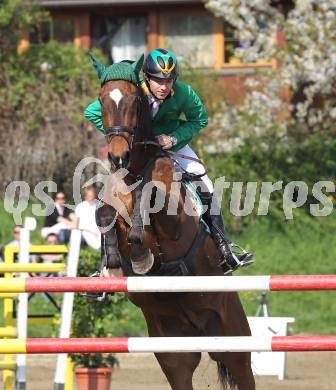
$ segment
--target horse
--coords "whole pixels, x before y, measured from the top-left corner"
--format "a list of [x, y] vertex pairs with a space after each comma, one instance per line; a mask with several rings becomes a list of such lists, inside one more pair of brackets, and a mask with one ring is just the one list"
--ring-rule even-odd
[[[122, 271], [125, 276], [146, 275], [150, 276], [175, 275], [223, 275], [219, 264], [219, 253], [203, 222], [199, 217], [186, 212], [187, 192], [176, 178], [175, 165], [169, 154], [162, 150], [152, 131], [150, 110], [148, 100], [140, 86], [125, 79], [107, 79], [105, 70], [99, 65], [98, 75], [103, 80], [99, 98], [101, 106], [109, 159], [112, 172], [126, 168], [128, 173], [119, 180], [113, 174], [113, 179], [106, 183], [104, 197], [101, 203], [97, 223], [103, 228], [114, 224], [114, 229], [102, 230], [106, 238], [115, 229]], [[250, 328], [237, 292], [201, 293], [128, 293], [128, 298], [143, 311], [150, 337], [251, 336]], [[251, 367], [251, 354], [247, 352], [232, 353], [228, 352], [209, 352], [209, 357], [217, 363], [219, 380], [223, 389], [255, 390], [255, 383]], [[156, 358], [170, 385], [172, 390], [193, 390], [192, 376], [201, 359], [201, 353], [155, 353]], [[148, 208], [154, 206], [156, 198], [160, 198], [163, 204], [159, 210], [148, 215]], [[141, 68], [143, 59], [131, 65], [137, 74]], [[176, 213], [168, 213], [170, 202], [176, 203]], [[121, 204], [123, 212], [116, 211]], [[146, 190], [147, 183], [154, 183]], [[135, 188], [127, 192], [124, 188]], [[147, 203], [143, 200], [145, 191]]]

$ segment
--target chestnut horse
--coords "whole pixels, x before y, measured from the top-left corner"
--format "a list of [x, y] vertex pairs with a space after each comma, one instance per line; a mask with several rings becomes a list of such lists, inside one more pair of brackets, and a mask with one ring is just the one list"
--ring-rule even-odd
[[[102, 116], [112, 173], [119, 168], [127, 168], [129, 174], [118, 181], [115, 175], [109, 183], [105, 183], [105, 194], [100, 210], [99, 225], [107, 226], [116, 221], [114, 228], [103, 230], [106, 236], [116, 229], [122, 271], [125, 276], [148, 275], [223, 275], [219, 262], [219, 255], [215, 245], [199, 217], [188, 214], [184, 206], [187, 201], [185, 186], [176, 186], [175, 167], [172, 159], [163, 151], [156, 141], [151, 129], [151, 118], [148, 100], [140, 87], [126, 80], [114, 80], [104, 82], [101, 89], [100, 97]], [[226, 336], [250, 336], [250, 329], [237, 292], [194, 293], [128, 293], [129, 299], [142, 310], [147, 324], [149, 336], [155, 337]], [[242, 390], [252, 390], [256, 388], [251, 368], [251, 354], [246, 352], [232, 353], [217, 353], [211, 352], [209, 357], [217, 363], [219, 379], [222, 389], [235, 388]], [[193, 390], [192, 376], [201, 359], [201, 353], [155, 353], [156, 357], [173, 390]], [[160, 196], [163, 201], [162, 207], [148, 216], [148, 205], [152, 206]], [[147, 207], [140, 194], [145, 193], [145, 184], [153, 182], [155, 187], [147, 191]], [[171, 201], [176, 202], [177, 213], [166, 213]], [[130, 216], [131, 222], [124, 217], [126, 211], [115, 214], [121, 204]], [[125, 187], [134, 185], [138, 184], [132, 192], [124, 191]]]

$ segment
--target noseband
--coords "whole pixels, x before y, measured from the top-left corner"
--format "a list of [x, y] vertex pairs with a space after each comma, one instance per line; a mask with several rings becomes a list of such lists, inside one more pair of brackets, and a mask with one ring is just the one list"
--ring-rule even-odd
[[113, 137], [117, 136], [122, 137], [127, 143], [130, 151], [132, 149], [133, 139], [130, 142], [127, 138], [123, 133], [127, 133], [132, 136], [134, 136], [136, 131], [136, 128], [132, 128], [127, 126], [121, 125], [115, 125], [104, 129], [106, 139], [107, 143], [110, 143]]
[[[127, 143], [130, 151], [132, 149], [133, 141], [133, 140], [137, 127], [133, 128], [128, 126], [122, 125], [116, 125], [106, 128], [104, 128], [105, 136], [107, 143], [111, 142], [112, 138], [117, 136], [122, 137]], [[128, 140], [126, 136], [121, 133], [127, 133], [132, 136], [132, 137], [131, 141]], [[137, 108], [137, 117], [139, 110], [139, 105]], [[138, 102], [139, 97], [136, 97], [136, 101]], [[102, 102], [100, 98], [99, 99], [101, 105], [102, 107]]]

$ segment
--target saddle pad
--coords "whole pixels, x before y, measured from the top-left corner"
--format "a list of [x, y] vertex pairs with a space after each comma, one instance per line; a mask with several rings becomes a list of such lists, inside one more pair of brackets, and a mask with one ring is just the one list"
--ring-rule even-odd
[[193, 183], [187, 180], [182, 180], [182, 185], [185, 187], [186, 191], [186, 197], [191, 203], [193, 214], [198, 216], [200, 218], [204, 211], [204, 207], [200, 198], [197, 192], [196, 187]]

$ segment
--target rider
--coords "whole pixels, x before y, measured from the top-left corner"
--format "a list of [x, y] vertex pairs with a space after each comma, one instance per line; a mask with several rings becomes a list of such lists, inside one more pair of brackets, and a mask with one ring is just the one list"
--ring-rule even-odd
[[[193, 174], [204, 174], [205, 170], [202, 164], [194, 160], [199, 158], [188, 144], [197, 133], [208, 124], [208, 116], [204, 106], [199, 97], [191, 87], [177, 80], [179, 73], [179, 66], [176, 58], [172, 52], [161, 48], [150, 51], [145, 60], [143, 67], [144, 78], [141, 82], [141, 86], [148, 98], [151, 110], [153, 130], [162, 149], [171, 151], [193, 158], [193, 161], [179, 156], [173, 156], [178, 168]], [[233, 271], [239, 267], [253, 263], [253, 255], [230, 241], [226, 234], [222, 217], [219, 213], [215, 214], [210, 212], [212, 203], [216, 201], [213, 195], [214, 189], [211, 181], [206, 174], [201, 177], [204, 186], [198, 192], [203, 203], [209, 207], [203, 216], [209, 226], [212, 236], [220, 254], [222, 270], [226, 273]], [[87, 107], [83, 114], [104, 134], [100, 102], [97, 99]], [[232, 248], [241, 248], [240, 253], [234, 253]], [[182, 112], [186, 119], [179, 119]]]

